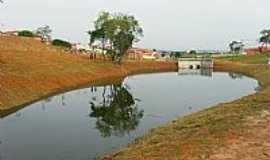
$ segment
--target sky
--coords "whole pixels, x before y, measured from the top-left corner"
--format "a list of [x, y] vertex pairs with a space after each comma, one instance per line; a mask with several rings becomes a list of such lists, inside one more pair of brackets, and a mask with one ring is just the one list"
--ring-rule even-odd
[[86, 31], [93, 29], [93, 22], [100, 11], [120, 12], [133, 15], [138, 19], [144, 30], [144, 36], [136, 46], [145, 48], [173, 50], [200, 49], [206, 50], [211, 49], [225, 50], [228, 49], [228, 43], [233, 40], [241, 40], [248, 45], [254, 45], [259, 36], [260, 30], [270, 28], [270, 14], [269, 12], [270, 0], [77, 0], [73, 1], [61, 0], [4, 0], [5, 4], [0, 4], [0, 30], [28, 29], [33, 30], [40, 26], [49, 25], [53, 31], [53, 38], [61, 38], [73, 42], [87, 43], [89, 38]]

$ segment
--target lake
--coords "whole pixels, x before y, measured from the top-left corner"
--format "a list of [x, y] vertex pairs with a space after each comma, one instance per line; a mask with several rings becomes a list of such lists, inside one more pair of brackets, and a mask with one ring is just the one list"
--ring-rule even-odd
[[163, 73], [137, 75], [128, 77], [120, 84], [115, 84], [98, 87], [93, 86], [88, 88], [71, 91], [39, 101], [1, 119], [0, 120], [0, 160], [28, 160], [32, 159], [43, 160], [89, 160], [102, 155], [116, 151], [125, 146], [137, 137], [141, 136], [151, 129], [159, 126], [179, 117], [199, 111], [219, 103], [228, 102], [256, 92], [258, 85], [257, 81], [242, 75], [230, 73], [196, 70], [194, 71], [186, 71]]

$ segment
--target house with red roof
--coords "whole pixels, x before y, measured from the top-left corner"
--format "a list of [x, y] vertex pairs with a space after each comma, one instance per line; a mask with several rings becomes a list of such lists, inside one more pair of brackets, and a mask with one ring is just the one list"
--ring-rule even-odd
[[257, 47], [255, 48], [249, 48], [244, 50], [244, 53], [247, 55], [253, 55], [266, 53], [270, 53], [270, 46], [269, 48], [261, 47]]

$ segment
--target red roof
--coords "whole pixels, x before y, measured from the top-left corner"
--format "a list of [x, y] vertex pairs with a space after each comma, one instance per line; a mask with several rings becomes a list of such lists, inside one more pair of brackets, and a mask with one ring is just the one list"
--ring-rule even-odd
[[248, 54], [257, 54], [261, 53], [270, 52], [270, 48], [260, 47], [256, 47], [258, 48], [251, 48], [245, 49], [245, 52]]

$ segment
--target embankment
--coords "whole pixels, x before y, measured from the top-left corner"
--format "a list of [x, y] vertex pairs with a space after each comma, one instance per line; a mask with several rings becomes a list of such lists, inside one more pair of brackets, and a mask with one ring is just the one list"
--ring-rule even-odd
[[[249, 119], [256, 119], [264, 111], [270, 109], [270, 66], [261, 64], [246, 64], [221, 61], [215, 61], [215, 71], [227, 71], [241, 73], [253, 77], [259, 81], [260, 85], [260, 90], [256, 93], [228, 103], [223, 103], [203, 111], [180, 118], [162, 126], [152, 130], [144, 136], [137, 139], [127, 147], [116, 153], [103, 158], [101, 159], [120, 160], [138, 160], [145, 159], [149, 160], [160, 159], [198, 160], [203, 159], [209, 159], [213, 160], [220, 159], [225, 159], [229, 156], [236, 155], [235, 150], [244, 153], [246, 149], [250, 146], [252, 147], [253, 143], [242, 145], [243, 148], [233, 148], [233, 153], [228, 153], [226, 156], [222, 155], [224, 150], [218, 153], [219, 157], [213, 157], [214, 153], [218, 152], [222, 148], [231, 147], [230, 141], [238, 139], [240, 144], [250, 132], [250, 130], [255, 130], [256, 134], [260, 135], [261, 126], [257, 127], [250, 127], [249, 123]], [[265, 142], [270, 142], [270, 138], [261, 136]], [[256, 156], [252, 158], [256, 158], [261, 159]], [[230, 158], [233, 159], [237, 159], [237, 155], [236, 158]]]
[[86, 56], [67, 54], [59, 49], [51, 47], [31, 38], [9, 37], [0, 37], [0, 115], [3, 116], [13, 112], [21, 108], [25, 105], [51, 95], [70, 90], [91, 85], [101, 85], [111, 83], [120, 80], [127, 75], [140, 73], [170, 71], [176, 70], [177, 67], [175, 63], [169, 62], [139, 61], [132, 61], [124, 62], [121, 66], [112, 62], [96, 61], [90, 61], [88, 57]]

